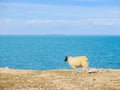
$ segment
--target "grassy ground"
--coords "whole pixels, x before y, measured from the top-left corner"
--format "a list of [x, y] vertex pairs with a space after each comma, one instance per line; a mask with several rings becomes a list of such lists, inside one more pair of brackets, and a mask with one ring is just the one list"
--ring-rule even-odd
[[79, 70], [53, 70], [43, 71], [25, 70], [16, 70], [0, 68], [0, 90], [120, 90], [120, 69], [116, 70], [111, 70], [103, 72], [91, 73], [91, 74], [86, 72], [80, 73]]

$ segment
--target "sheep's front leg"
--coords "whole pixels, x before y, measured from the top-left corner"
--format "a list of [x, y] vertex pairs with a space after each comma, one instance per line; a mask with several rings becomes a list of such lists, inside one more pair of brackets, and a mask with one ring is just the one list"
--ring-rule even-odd
[[76, 69], [76, 67], [74, 66], [71, 67], [74, 69]]

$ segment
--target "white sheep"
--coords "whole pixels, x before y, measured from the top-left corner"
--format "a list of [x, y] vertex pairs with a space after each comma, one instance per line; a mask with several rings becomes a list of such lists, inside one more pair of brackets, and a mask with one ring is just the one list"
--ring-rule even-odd
[[67, 57], [69, 56], [65, 57], [65, 60], [63, 61], [68, 61], [69, 65], [72, 65], [70, 66], [74, 69], [81, 66], [85, 68], [89, 68], [88, 67], [89, 62], [88, 64], [88, 58], [86, 56], [72, 57]]

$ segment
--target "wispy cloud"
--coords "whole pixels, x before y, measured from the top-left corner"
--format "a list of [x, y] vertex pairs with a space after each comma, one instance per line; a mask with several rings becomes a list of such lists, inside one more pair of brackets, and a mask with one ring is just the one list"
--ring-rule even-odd
[[35, 24], [61, 24], [59, 25], [64, 24], [68, 24], [73, 25], [71, 24], [80, 25], [111, 25], [109, 26], [116, 25], [120, 25], [120, 18], [91, 18], [87, 19], [75, 20], [60, 20], [62, 19], [58, 20], [60, 19], [56, 20], [46, 20], [38, 19], [40, 20], [36, 19], [25, 20], [21, 20], [7, 19], [2, 19], [0, 20], [0, 24], [13, 24], [11, 23], [16, 24], [30, 25]]
[[[20, 32], [25, 33], [23, 32], [28, 33], [31, 31], [31, 33], [34, 33], [34, 31], [41, 33], [43, 32], [46, 33], [67, 33], [69, 32], [74, 33], [74, 31], [77, 35], [78, 31], [80, 33], [84, 32], [85, 33], [92, 31], [91, 33], [100, 32], [98, 31], [102, 30], [104, 34], [104, 29], [107, 33], [106, 29], [113, 31], [113, 28], [117, 33], [119, 29], [120, 31], [120, 7], [103, 7], [99, 6], [95, 7], [75, 6], [56, 5], [48, 4], [43, 4], [37, 3], [39, 4], [33, 3], [1, 3], [0, 1], [0, 13], [1, 11], [0, 20], [0, 33], [7, 33], [5, 32], [12, 33], [18, 33]], [[91, 0], [90, 0], [91, 2], [96, 0]], [[79, 0], [82, 1], [84, 1], [83, 0]], [[85, 0], [87, 2], [88, 0]], [[95, 28], [96, 30], [96, 31], [94, 30]], [[14, 32], [9, 32], [12, 31]]]
[[28, 19], [32, 18], [43, 19], [72, 19], [70, 18], [74, 19], [89, 18], [103, 18], [110, 17], [117, 18], [119, 17], [120, 19], [120, 8], [112, 7], [91, 7], [75, 6], [69, 6], [53, 5], [43, 4], [21, 3], [0, 3], [0, 6], [1, 14], [0, 18], [4, 18], [6, 16], [8, 18], [9, 18], [13, 17], [18, 19], [20, 18], [24, 19], [24, 18]]
[[[0, 5], [0, 7], [8, 7], [6, 8], [1, 9], [1, 10], [2, 13], [0, 17], [2, 22], [7, 23], [5, 24], [14, 23], [18, 23], [22, 24], [23, 23], [27, 25], [32, 24], [43, 24], [56, 23], [63, 24], [61, 23], [68, 24], [72, 24], [91, 25], [120, 25], [120, 8], [106, 7], [95, 7], [97, 8], [91, 7], [73, 6], [67, 6], [55, 5], [41, 4], [23, 3], [9, 3], [1, 2]], [[101, 1], [99, 0], [89, 0], [91, 1]], [[82, 0], [74, 0], [77, 1], [84, 1]], [[89, 1], [88, 0], [84, 0], [87, 1]], [[5, 11], [6, 10], [8, 11]], [[10, 19], [7, 19], [8, 18]]]
[[110, 26], [114, 25], [112, 26], [116, 25], [120, 25], [120, 18], [98, 18], [94, 19], [90, 19], [87, 21], [89, 21], [94, 25], [106, 25]]

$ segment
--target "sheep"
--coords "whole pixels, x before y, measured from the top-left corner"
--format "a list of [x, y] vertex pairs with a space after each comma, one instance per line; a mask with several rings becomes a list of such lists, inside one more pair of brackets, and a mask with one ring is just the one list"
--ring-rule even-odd
[[88, 67], [89, 62], [88, 64], [88, 58], [85, 56], [71, 57], [66, 56], [64, 61], [66, 61], [64, 62], [68, 61], [69, 65], [74, 69], [81, 66], [85, 68], [89, 68]]

